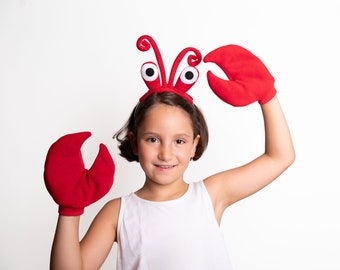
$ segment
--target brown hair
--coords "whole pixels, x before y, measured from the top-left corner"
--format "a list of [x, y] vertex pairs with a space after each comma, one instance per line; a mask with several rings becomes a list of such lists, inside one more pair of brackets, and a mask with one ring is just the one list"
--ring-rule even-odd
[[137, 104], [133, 110], [127, 122], [113, 137], [117, 139], [118, 143], [118, 147], [120, 151], [120, 155], [129, 161], [138, 161], [138, 156], [134, 154], [129, 134], [130, 133], [137, 135], [138, 128], [144, 119], [146, 113], [150, 107], [156, 104], [164, 104], [181, 108], [189, 114], [192, 123], [194, 139], [198, 134], [200, 137], [193, 160], [198, 160], [202, 155], [208, 144], [208, 128], [204, 116], [197, 106], [188, 102], [187, 100], [176, 94], [171, 92], [160, 92], [151, 94], [140, 103]]

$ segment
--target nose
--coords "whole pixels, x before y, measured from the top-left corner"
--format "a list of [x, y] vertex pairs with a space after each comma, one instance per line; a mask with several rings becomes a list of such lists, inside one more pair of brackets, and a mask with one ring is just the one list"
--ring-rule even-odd
[[168, 145], [161, 145], [160, 150], [158, 154], [158, 159], [163, 161], [167, 161], [171, 160], [172, 156], [172, 154], [171, 147]]

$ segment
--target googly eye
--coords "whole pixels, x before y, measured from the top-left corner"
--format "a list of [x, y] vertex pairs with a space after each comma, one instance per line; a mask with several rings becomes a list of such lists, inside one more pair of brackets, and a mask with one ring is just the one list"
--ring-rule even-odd
[[195, 67], [189, 66], [185, 68], [184, 69], [181, 73], [176, 83], [175, 88], [181, 91], [185, 92], [189, 90], [195, 83], [198, 80], [199, 74], [198, 70]]
[[148, 63], [144, 63], [141, 68], [141, 74], [144, 80], [150, 82], [148, 81], [153, 81], [157, 80], [158, 77], [159, 79], [159, 73], [158, 68], [156, 64], [152, 62], [146, 62]]
[[188, 66], [181, 72], [180, 77], [181, 81], [186, 84], [192, 84], [196, 82], [199, 76], [198, 70], [194, 67], [190, 66]]
[[152, 90], [157, 89], [161, 87], [159, 72], [158, 68], [156, 64], [152, 62], [147, 62], [143, 64], [141, 68], [141, 75], [145, 83], [150, 90]]

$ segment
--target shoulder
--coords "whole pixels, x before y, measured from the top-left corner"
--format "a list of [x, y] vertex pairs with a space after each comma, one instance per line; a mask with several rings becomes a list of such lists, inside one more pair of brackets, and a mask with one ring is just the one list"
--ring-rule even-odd
[[118, 206], [118, 210], [119, 209], [121, 201], [121, 198], [117, 198], [113, 199], [107, 202], [104, 206], [104, 208], [108, 208], [112, 209], [112, 210], [117, 208]]
[[107, 218], [112, 220], [112, 222], [117, 222], [119, 214], [121, 202], [121, 198], [117, 198], [111, 200], [106, 203], [98, 214], [98, 215], [102, 215], [106, 217]]
[[118, 222], [119, 215], [121, 202], [121, 198], [117, 198], [111, 200], [104, 205], [95, 218], [92, 225], [94, 227], [101, 228], [101, 230], [106, 231], [105, 229], [110, 230], [114, 229], [113, 230], [114, 234], [116, 235], [116, 231]]
[[105, 204], [95, 217], [83, 239], [81, 241], [82, 248], [87, 258], [93, 257], [98, 257], [97, 260], [101, 255], [99, 254], [107, 254], [111, 248], [113, 243], [117, 240], [117, 227], [119, 214], [120, 204], [120, 198], [118, 198], [110, 201]]

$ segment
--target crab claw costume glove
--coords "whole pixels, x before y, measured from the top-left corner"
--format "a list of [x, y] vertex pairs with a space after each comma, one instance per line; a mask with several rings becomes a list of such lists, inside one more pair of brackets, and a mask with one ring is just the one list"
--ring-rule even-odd
[[69, 134], [64, 136], [57, 140], [50, 148], [46, 156], [44, 175], [45, 184], [48, 191], [54, 200], [59, 206], [59, 214], [67, 216], [79, 216], [84, 212], [84, 208], [102, 198], [110, 189], [113, 183], [115, 167], [114, 162], [109, 152], [104, 144], [100, 144], [99, 152], [93, 164], [89, 170], [85, 169], [80, 149], [85, 140], [91, 136], [91, 132], [79, 132], [81, 133]]
[[274, 79], [260, 59], [247, 50], [237, 45], [227, 45], [216, 49], [209, 53], [203, 58], [204, 62], [212, 62], [218, 65], [224, 72], [227, 76], [229, 80], [225, 80], [217, 77], [210, 71], [208, 71], [207, 76], [209, 86], [220, 99], [233, 106], [245, 106], [257, 101], [261, 104], [265, 104], [269, 101], [276, 95], [276, 91], [274, 87]]

